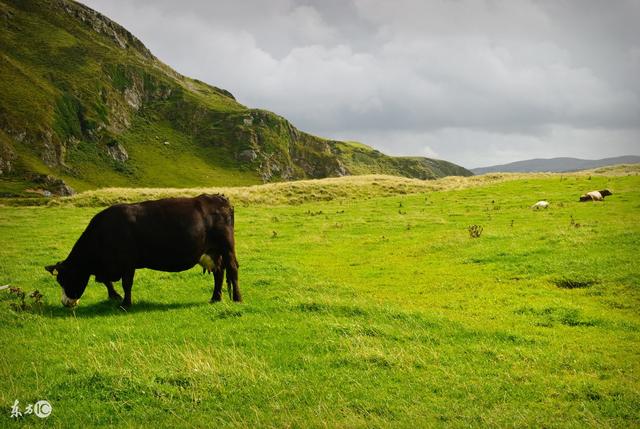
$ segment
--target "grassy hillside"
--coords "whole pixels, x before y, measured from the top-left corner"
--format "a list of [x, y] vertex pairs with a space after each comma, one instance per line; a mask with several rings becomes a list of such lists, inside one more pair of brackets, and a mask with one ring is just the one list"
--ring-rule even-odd
[[[637, 256], [640, 251], [640, 178], [636, 167], [567, 175], [501, 175], [428, 182], [438, 187], [418, 189], [419, 182], [387, 177], [346, 178], [251, 187], [234, 196], [241, 286], [246, 303], [208, 305], [213, 281], [196, 269], [177, 274], [140, 270], [135, 276], [133, 309], [126, 313], [107, 301], [105, 287], [91, 282], [78, 309], [71, 313], [59, 304], [60, 290], [42, 266], [63, 258], [99, 207], [0, 207], [0, 284], [10, 283], [29, 292], [37, 288], [44, 296], [41, 305], [26, 297], [27, 310], [10, 308], [20, 300], [6, 291], [0, 292], [0, 401], [2, 426], [11, 426], [8, 410], [17, 398], [23, 406], [47, 398], [54, 412], [45, 422], [32, 415], [16, 425], [79, 426], [240, 427], [635, 427], [640, 421], [640, 267]], [[602, 203], [578, 203], [576, 197], [585, 191], [607, 187], [615, 192]], [[77, 204], [105, 204], [108, 190], [74, 197]], [[144, 198], [173, 190], [129, 190], [126, 198]], [[528, 207], [539, 199], [549, 200], [551, 208], [537, 212]], [[480, 237], [472, 239], [467, 228], [473, 224], [484, 227]], [[341, 194], [339, 182], [349, 191]]]
[[301, 132], [285, 119], [267, 111], [248, 108], [238, 103], [229, 92], [180, 75], [154, 57], [141, 42], [122, 27], [83, 5], [67, 0], [0, 0], [0, 73], [3, 77], [0, 81], [0, 195], [19, 195], [27, 188], [67, 195], [70, 186], [77, 191], [108, 186], [160, 186], [164, 187], [229, 186], [275, 181], [371, 173], [393, 174], [421, 178], [434, 178], [446, 175], [471, 175], [467, 170], [444, 161], [392, 158], [363, 145], [330, 141]]

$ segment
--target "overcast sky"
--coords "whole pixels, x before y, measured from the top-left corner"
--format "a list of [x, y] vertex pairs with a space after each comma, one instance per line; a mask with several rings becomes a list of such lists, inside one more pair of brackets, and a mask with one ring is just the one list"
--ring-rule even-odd
[[183, 74], [229, 90], [244, 105], [267, 109], [284, 116], [300, 129], [327, 138], [360, 141], [392, 155], [421, 155], [448, 160], [470, 168], [531, 158], [565, 156], [596, 158], [640, 153], [640, 0], [268, 0], [83, 0], [89, 5], [129, 29], [161, 60]]

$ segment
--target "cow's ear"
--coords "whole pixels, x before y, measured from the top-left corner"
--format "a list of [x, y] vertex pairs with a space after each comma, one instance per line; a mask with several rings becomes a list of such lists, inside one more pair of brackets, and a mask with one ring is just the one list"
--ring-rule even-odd
[[58, 272], [58, 268], [59, 264], [54, 264], [56, 265], [51, 265], [45, 266], [45, 270], [46, 270], [52, 274], [52, 275], [57, 276]]

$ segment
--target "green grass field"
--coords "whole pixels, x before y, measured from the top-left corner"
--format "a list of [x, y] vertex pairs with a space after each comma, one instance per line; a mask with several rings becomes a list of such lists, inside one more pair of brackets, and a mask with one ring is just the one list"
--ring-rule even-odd
[[[393, 195], [371, 182], [346, 195], [320, 181], [310, 198], [299, 197], [306, 188], [282, 188], [275, 206], [255, 198], [236, 198], [236, 238], [244, 303], [208, 304], [214, 281], [197, 269], [175, 274], [143, 270], [137, 271], [129, 313], [107, 300], [105, 287], [92, 281], [75, 313], [60, 306], [60, 288], [42, 266], [62, 260], [99, 207], [0, 207], [0, 283], [44, 293], [43, 304], [15, 310], [16, 296], [0, 290], [0, 426], [87, 427], [91, 426], [156, 427], [640, 427], [640, 178], [636, 172], [629, 175], [534, 175], [455, 189], [430, 190], [400, 186]], [[31, 414], [16, 422], [9, 417], [15, 399], [23, 405], [47, 398], [54, 412], [44, 421]], [[577, 203], [580, 193], [607, 187], [615, 192], [602, 203]], [[549, 210], [534, 211], [528, 207], [540, 199], [551, 201]], [[469, 225], [483, 226], [480, 238], [470, 238]], [[281, 197], [289, 194], [295, 204], [283, 203]]]

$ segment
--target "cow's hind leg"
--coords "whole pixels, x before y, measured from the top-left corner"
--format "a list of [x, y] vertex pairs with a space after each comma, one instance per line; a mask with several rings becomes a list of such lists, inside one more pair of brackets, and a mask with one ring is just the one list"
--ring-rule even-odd
[[230, 252], [224, 256], [224, 264], [226, 272], [226, 277], [229, 293], [231, 298], [236, 302], [241, 302], [242, 300], [241, 294], [238, 283], [238, 263], [234, 252]]
[[212, 297], [210, 302], [217, 302], [221, 301], [222, 297], [222, 286], [224, 274], [224, 271], [220, 257], [216, 257], [214, 260], [213, 277], [214, 275], [214, 289]]
[[121, 295], [117, 293], [117, 292], [114, 288], [112, 282], [108, 281], [105, 281], [104, 283], [107, 289], [109, 299], [113, 300], [120, 301], [123, 299]]
[[135, 271], [136, 270], [130, 270], [132, 271], [125, 272], [122, 277], [122, 285], [124, 293], [124, 298], [120, 306], [126, 309], [130, 307], [132, 302], [131, 301], [131, 292]]

